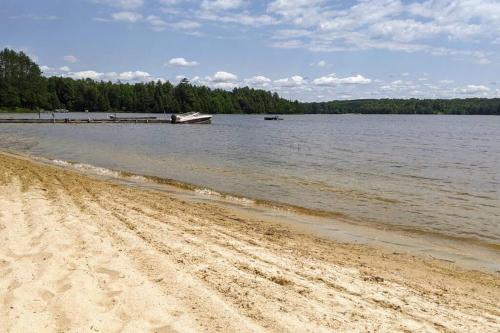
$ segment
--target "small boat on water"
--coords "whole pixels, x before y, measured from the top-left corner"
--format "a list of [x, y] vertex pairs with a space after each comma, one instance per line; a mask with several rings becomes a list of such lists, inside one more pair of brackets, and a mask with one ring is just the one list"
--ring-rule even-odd
[[264, 117], [264, 120], [283, 120], [285, 119], [278, 117], [280, 116], [275, 115], [277, 116], [268, 116]]
[[189, 113], [178, 114], [174, 114], [171, 116], [171, 120], [173, 124], [210, 124], [213, 116], [212, 115], [208, 115], [202, 114], [198, 112], [187, 112]]

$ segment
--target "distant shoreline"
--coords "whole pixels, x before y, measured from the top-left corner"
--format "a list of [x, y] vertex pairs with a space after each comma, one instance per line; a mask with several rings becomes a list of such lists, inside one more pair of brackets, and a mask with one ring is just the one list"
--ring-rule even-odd
[[0, 108], [0, 114], [3, 113], [38, 113], [38, 111], [24, 108], [18, 108], [12, 109]]
[[[360, 113], [347, 112], [343, 113], [211, 113], [217, 115], [283, 115], [287, 116], [300, 115], [438, 115], [461, 116], [500, 116], [500, 113], [496, 114], [471, 114], [449, 113]], [[12, 109], [4, 109], [0, 108], [0, 114], [38, 114], [39, 112], [43, 114], [49, 114], [53, 113], [58, 114], [84, 113], [84, 111], [79, 111], [71, 110], [67, 112], [57, 112], [49, 110], [41, 110], [39, 111], [22, 108]], [[156, 114], [160, 115], [165, 114], [170, 114], [173, 112], [150, 112], [128, 111], [119, 111], [109, 110], [107, 111], [92, 111], [89, 113], [116, 113], [120, 114], [124, 113], [143, 114]]]

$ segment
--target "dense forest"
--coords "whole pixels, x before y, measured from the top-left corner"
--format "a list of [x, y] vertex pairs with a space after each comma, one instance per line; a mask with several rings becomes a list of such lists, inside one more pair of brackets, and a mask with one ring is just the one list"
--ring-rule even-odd
[[166, 113], [176, 113], [192, 111], [215, 114], [222, 113], [257, 113], [286, 114], [309, 113], [356, 113], [373, 114], [377, 113], [420, 114], [493, 114], [500, 115], [500, 98], [490, 99], [479, 98], [463, 99], [435, 99], [431, 100], [409, 99], [390, 99], [335, 101], [316, 103], [301, 103], [280, 98], [277, 93], [245, 87], [229, 91], [194, 85], [183, 79], [177, 86], [169, 82], [130, 83], [96, 81], [89, 79], [76, 80], [68, 77], [45, 77], [38, 66], [25, 53], [4, 49], [0, 54], [0, 109], [9, 110], [23, 109], [36, 110], [68, 109], [74, 111], [116, 111]]
[[500, 98], [470, 98], [466, 99], [373, 99], [355, 100], [335, 101], [316, 103], [301, 103], [303, 113], [322, 113], [329, 114], [350, 113], [373, 114], [459, 114], [482, 115], [500, 115]]
[[127, 83], [98, 82], [90, 79], [77, 80], [65, 77], [44, 77], [38, 65], [22, 52], [5, 49], [0, 53], [0, 108], [11, 109], [17, 108], [54, 110], [63, 108], [74, 111], [115, 111], [167, 113], [175, 113], [186, 112], [194, 110], [207, 113], [302, 113], [302, 107], [297, 101], [293, 102], [279, 97], [276, 93], [248, 88], [238, 88], [228, 91], [193, 85], [185, 79], [175, 86], [169, 82]]

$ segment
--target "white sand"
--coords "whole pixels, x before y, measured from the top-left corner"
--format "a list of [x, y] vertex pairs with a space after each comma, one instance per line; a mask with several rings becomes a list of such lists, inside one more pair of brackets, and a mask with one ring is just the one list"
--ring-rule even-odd
[[153, 191], [143, 191], [92, 179], [73, 172], [36, 163], [23, 158], [0, 154], [0, 332], [162, 332], [219, 331], [223, 332], [272, 331], [405, 331], [424, 332], [429, 331], [500, 332], [500, 280], [498, 275], [464, 271], [452, 265], [399, 254], [384, 253], [381, 249], [335, 243], [317, 239], [282, 226], [243, 219], [229, 210], [206, 204], [188, 204]]

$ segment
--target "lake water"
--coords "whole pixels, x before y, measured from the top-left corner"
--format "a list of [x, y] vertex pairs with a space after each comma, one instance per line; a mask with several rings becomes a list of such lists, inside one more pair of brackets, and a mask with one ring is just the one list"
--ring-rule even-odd
[[[500, 117], [490, 116], [380, 115], [308, 115], [284, 116], [284, 121], [264, 121], [261, 115], [215, 115], [212, 125], [86, 124], [74, 125], [58, 124], [0, 124], [0, 147], [53, 159], [70, 161], [141, 174], [173, 179], [197, 185], [201, 188], [257, 199], [303, 207], [313, 211], [339, 213], [352, 222], [385, 228], [425, 233], [464, 240], [494, 248], [500, 247]], [[72, 114], [71, 117], [107, 117], [107, 114]], [[35, 115], [1, 115], [17, 117], [30, 117]]]

